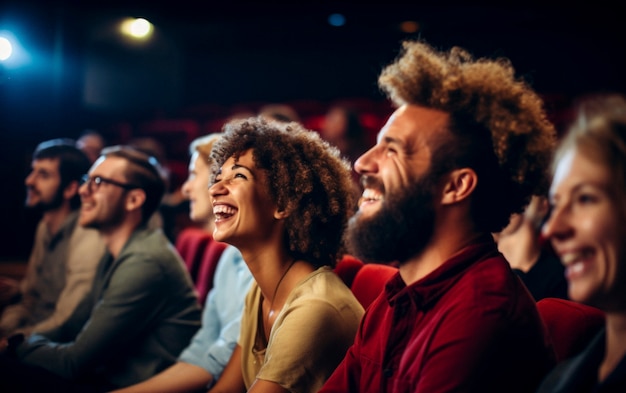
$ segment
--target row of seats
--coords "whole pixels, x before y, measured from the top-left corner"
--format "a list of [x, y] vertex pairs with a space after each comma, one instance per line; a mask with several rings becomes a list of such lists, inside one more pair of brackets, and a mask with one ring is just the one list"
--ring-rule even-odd
[[[544, 298], [537, 303], [538, 310], [548, 331], [556, 353], [557, 360], [560, 361], [579, 353], [604, 325], [605, 315], [601, 310], [582, 304], [568, 300], [553, 298]], [[213, 277], [217, 263], [227, 244], [215, 241], [210, 234], [198, 228], [190, 227], [183, 230], [178, 236], [175, 245], [186, 265], [195, 283], [202, 305], [208, 292], [213, 287]], [[378, 264], [365, 264], [354, 256], [346, 255], [337, 263], [334, 271], [352, 291], [363, 307], [367, 308], [383, 289], [386, 282], [399, 270], [395, 267]]]

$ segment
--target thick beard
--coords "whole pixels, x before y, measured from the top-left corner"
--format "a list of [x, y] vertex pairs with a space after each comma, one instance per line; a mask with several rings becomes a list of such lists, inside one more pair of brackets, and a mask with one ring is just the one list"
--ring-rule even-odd
[[349, 221], [346, 236], [348, 250], [351, 254], [365, 262], [372, 262], [387, 263], [396, 262], [401, 265], [409, 259], [420, 254], [431, 239], [434, 231], [434, 210], [433, 197], [435, 190], [434, 184], [430, 178], [426, 177], [415, 182], [411, 188], [386, 196], [379, 211], [371, 217], [367, 218], [363, 217], [357, 212]]
[[50, 201], [46, 201], [40, 200], [37, 204], [30, 206], [28, 203], [28, 199], [25, 203], [26, 206], [45, 212], [57, 209], [63, 204], [64, 200], [64, 192], [63, 188], [59, 186], [55, 193]]

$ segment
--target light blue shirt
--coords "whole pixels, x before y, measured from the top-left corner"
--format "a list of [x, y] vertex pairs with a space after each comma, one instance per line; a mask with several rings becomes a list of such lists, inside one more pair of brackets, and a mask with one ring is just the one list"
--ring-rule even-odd
[[215, 380], [219, 378], [230, 358], [238, 339], [245, 297], [250, 287], [253, 278], [246, 264], [237, 248], [229, 245], [224, 251], [219, 259], [214, 278], [214, 285], [207, 297], [202, 317], [202, 326], [195, 335], [189, 345], [179, 356], [179, 361], [195, 365], [201, 367], [209, 372]]

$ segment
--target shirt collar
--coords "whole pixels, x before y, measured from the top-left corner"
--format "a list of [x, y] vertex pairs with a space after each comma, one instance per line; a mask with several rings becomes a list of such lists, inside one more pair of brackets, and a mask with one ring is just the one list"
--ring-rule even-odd
[[44, 242], [48, 250], [53, 250], [60, 241], [65, 238], [70, 237], [73, 232], [75, 226], [78, 219], [79, 211], [75, 210], [70, 212], [61, 225], [59, 229], [56, 233], [52, 234], [47, 230]]
[[496, 256], [498, 255], [497, 246], [490, 235], [483, 235], [472, 244], [463, 249], [426, 276], [411, 285], [407, 286], [402, 279], [399, 273], [393, 276], [385, 286], [385, 295], [390, 306], [411, 301], [421, 308], [425, 307], [434, 302], [439, 298], [452, 286], [456, 283], [461, 276], [461, 272], [466, 269], [475, 262]]

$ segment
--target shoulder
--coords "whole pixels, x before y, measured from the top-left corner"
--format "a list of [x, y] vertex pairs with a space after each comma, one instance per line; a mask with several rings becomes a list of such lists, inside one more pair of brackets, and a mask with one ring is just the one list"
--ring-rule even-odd
[[519, 290], [520, 279], [513, 271], [507, 261], [500, 255], [473, 262], [465, 271], [460, 273], [456, 285], [457, 289], [465, 291], [468, 294], [474, 294], [478, 296], [488, 296], [491, 294], [495, 296], [514, 293]]
[[300, 282], [290, 295], [286, 303], [286, 307], [290, 313], [304, 314], [301, 316], [306, 319], [308, 314], [320, 319], [323, 314], [330, 318], [349, 319], [355, 318], [360, 319], [363, 313], [363, 308], [349, 288], [343, 282], [330, 268], [322, 267], [309, 275], [309, 276]]
[[171, 262], [182, 262], [174, 247], [160, 229], [145, 229], [135, 232], [120, 254], [120, 259], [139, 260], [147, 260], [164, 263]]
[[520, 279], [513, 271], [503, 257], [499, 255], [481, 260], [471, 264], [464, 271], [458, 272], [456, 277], [445, 290], [438, 301], [438, 308], [445, 308], [468, 317], [480, 315], [484, 316], [495, 323], [514, 323], [520, 319], [537, 322], [539, 317], [534, 300]]

